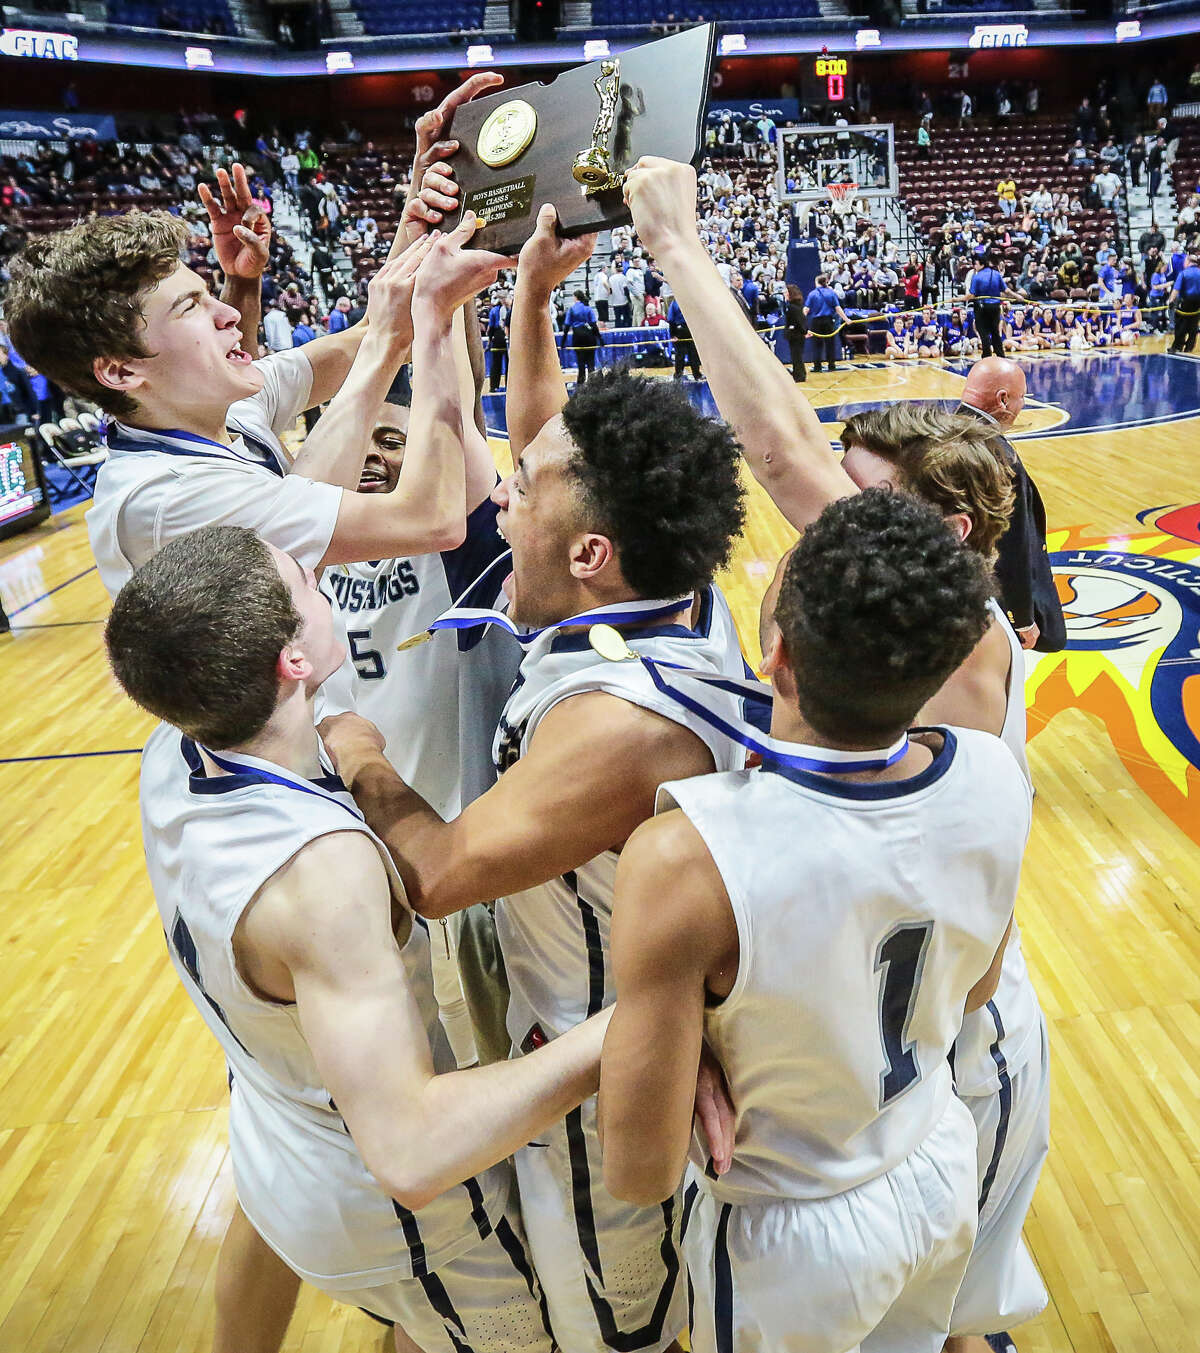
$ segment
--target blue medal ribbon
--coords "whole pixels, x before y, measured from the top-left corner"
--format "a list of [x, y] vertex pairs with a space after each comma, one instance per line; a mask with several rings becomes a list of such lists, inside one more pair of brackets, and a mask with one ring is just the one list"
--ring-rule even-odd
[[[602, 623], [614, 626], [625, 624], [643, 624], [673, 615], [694, 601], [691, 593], [672, 599], [637, 599], [588, 610], [543, 627], [528, 629], [517, 624], [505, 612], [485, 607], [470, 607], [462, 604], [489, 576], [511, 562], [511, 550], [499, 556], [467, 587], [455, 603], [431, 623], [425, 633], [430, 635], [442, 629], [460, 630], [491, 624], [497, 625], [511, 635], [524, 647], [528, 647], [545, 633], [570, 627]], [[406, 648], [423, 637], [419, 635], [402, 643], [401, 648]]]
[[843, 750], [782, 741], [760, 732], [755, 726], [731, 710], [728, 700], [714, 699], [714, 695], [730, 695], [759, 704], [771, 704], [771, 689], [756, 681], [736, 679], [657, 660], [630, 650], [660, 692], [736, 743], [761, 756], [764, 769], [782, 767], [816, 773], [846, 774], [886, 769], [904, 757], [910, 744], [907, 731], [889, 747], [875, 750]]
[[[338, 806], [361, 822], [365, 821], [363, 814], [354, 806], [339, 799], [334, 793], [328, 792], [312, 781], [293, 774], [274, 764], [254, 757], [229, 751], [216, 752], [200, 744], [196, 744], [218, 767], [226, 772], [264, 784], [278, 785], [323, 799]], [[329, 778], [333, 779], [347, 793], [332, 768], [327, 768]]]

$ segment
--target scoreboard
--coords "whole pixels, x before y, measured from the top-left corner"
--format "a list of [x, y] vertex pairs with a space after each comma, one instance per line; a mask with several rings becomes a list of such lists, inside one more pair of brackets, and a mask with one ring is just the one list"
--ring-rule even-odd
[[809, 105], [836, 108], [853, 103], [852, 63], [849, 57], [823, 52], [819, 54], [807, 54], [801, 58], [801, 85], [803, 102]]

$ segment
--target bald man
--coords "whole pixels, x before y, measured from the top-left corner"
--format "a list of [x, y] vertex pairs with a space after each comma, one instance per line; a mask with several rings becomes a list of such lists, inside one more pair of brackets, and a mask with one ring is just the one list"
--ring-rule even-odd
[[1006, 436], [1024, 406], [1026, 386], [1025, 373], [1015, 360], [990, 355], [974, 363], [967, 377], [958, 411], [975, 417], [995, 428], [994, 441], [1013, 469], [1015, 500], [1009, 528], [999, 542], [996, 572], [1003, 605], [1010, 615], [1023, 647], [1046, 652], [1058, 651], [1066, 645], [1065, 623], [1046, 549], [1046, 514], [1039, 492]]

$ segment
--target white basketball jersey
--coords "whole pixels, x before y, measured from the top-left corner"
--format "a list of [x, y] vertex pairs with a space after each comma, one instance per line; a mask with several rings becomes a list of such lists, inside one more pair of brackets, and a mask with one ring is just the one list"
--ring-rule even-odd
[[[609, 935], [617, 852], [608, 850], [570, 873], [501, 900], [496, 909], [497, 928], [510, 988], [508, 1030], [514, 1045], [527, 1051], [542, 1040], [555, 1037], [611, 1003], [615, 997], [609, 960]], [[656, 689], [641, 663], [604, 661], [591, 649], [586, 633], [549, 630], [528, 648], [497, 732], [493, 756], [500, 774], [526, 752], [541, 720], [559, 701], [590, 691], [604, 691], [654, 711], [692, 730], [711, 750], [718, 771], [744, 764], [745, 750]], [[714, 584], [702, 592], [701, 612], [695, 631], [678, 624], [648, 628], [625, 635], [631, 649], [662, 661], [741, 679], [747, 672], [727, 602]], [[738, 702], [730, 696], [730, 711], [737, 711]]]
[[[487, 763], [505, 692], [511, 687], [520, 659], [520, 645], [497, 627], [481, 632], [437, 631], [429, 642], [398, 652], [398, 643], [422, 632], [508, 547], [496, 530], [496, 506], [487, 500], [468, 517], [468, 537], [459, 549], [442, 553], [338, 566], [326, 570], [320, 584], [346, 634], [349, 659], [355, 673], [351, 708], [376, 724], [386, 737], [386, 755], [398, 774], [447, 820], [457, 816], [463, 805], [461, 781], [473, 789]], [[503, 688], [499, 698], [481, 698], [481, 686], [494, 685], [498, 669]], [[498, 586], [493, 582], [490, 594], [478, 603], [491, 606]]]
[[[239, 1203], [256, 1229], [298, 1274], [326, 1290], [352, 1290], [424, 1275], [479, 1243], [502, 1214], [510, 1187], [508, 1166], [495, 1167], [446, 1192], [417, 1214], [405, 1209], [384, 1192], [369, 1173], [317, 1070], [293, 1005], [259, 999], [237, 970], [232, 937], [241, 914], [265, 882], [310, 841], [332, 832], [360, 831], [377, 845], [397, 896], [404, 896], [386, 850], [366, 825], [348, 793], [333, 773], [301, 785], [264, 783], [244, 773], [208, 777], [194, 743], [162, 724], [146, 743], [141, 769], [141, 806], [146, 860], [172, 959], [185, 988], [224, 1051], [231, 1073], [230, 1144]], [[426, 925], [416, 919], [401, 955], [440, 1072], [453, 1069], [453, 1060], [436, 1015]], [[256, 768], [287, 776], [264, 761]]]
[[[995, 1093], [1041, 1046], [1041, 1008], [1024, 959], [1019, 928], [1014, 919], [996, 992], [986, 1006], [965, 1016], [961, 1033], [952, 1051], [955, 1080], [959, 1095], [973, 1096]], [[1025, 661], [1020, 642], [1002, 607], [993, 598], [988, 607], [1009, 638], [1011, 655], [1006, 712], [1000, 737], [1017, 762], [1028, 784], [1032, 784], [1026, 753]]]
[[[735, 985], [725, 1001], [705, 1014], [706, 1035], [727, 1076], [738, 1119], [733, 1164], [727, 1175], [703, 1178], [702, 1185], [722, 1202], [747, 1203], [777, 1198], [810, 1199], [840, 1194], [888, 1171], [910, 1155], [938, 1123], [953, 1089], [948, 1057], [969, 991], [988, 969], [1013, 910], [1030, 814], [1030, 792], [998, 739], [974, 730], [944, 729], [931, 766], [908, 781], [861, 784], [787, 768], [734, 771], [665, 784], [659, 792], [658, 811], [680, 808], [702, 836], [726, 887], [738, 928], [739, 956]], [[697, 1142], [692, 1156], [702, 1171], [708, 1160]], [[980, 788], [987, 790], [987, 812], [980, 812]]]

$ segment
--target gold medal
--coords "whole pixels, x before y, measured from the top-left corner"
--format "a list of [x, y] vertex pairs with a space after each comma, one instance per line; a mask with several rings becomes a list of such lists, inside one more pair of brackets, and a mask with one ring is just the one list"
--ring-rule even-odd
[[615, 662], [637, 660], [637, 654], [628, 645], [625, 639], [618, 630], [608, 624], [597, 624], [590, 627], [588, 634], [589, 644], [598, 655], [608, 661]]
[[397, 645], [396, 651], [405, 651], [421, 645], [429, 641], [433, 638], [433, 631], [428, 630], [410, 637], [404, 640]]
[[526, 101], [518, 99], [503, 103], [492, 111], [481, 126], [478, 136], [476, 152], [480, 160], [490, 168], [503, 167], [515, 161], [527, 148], [533, 140], [537, 130], [537, 115], [535, 109]]

